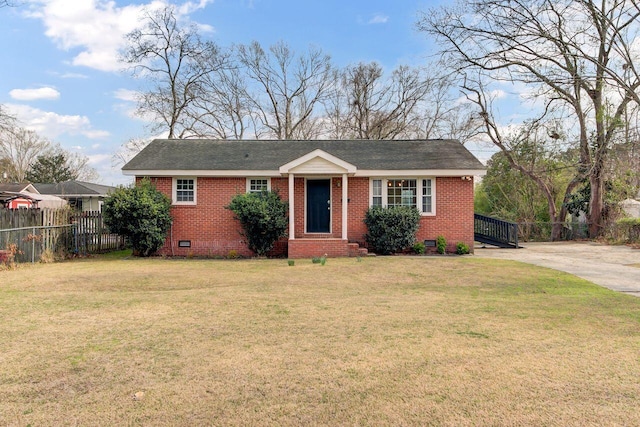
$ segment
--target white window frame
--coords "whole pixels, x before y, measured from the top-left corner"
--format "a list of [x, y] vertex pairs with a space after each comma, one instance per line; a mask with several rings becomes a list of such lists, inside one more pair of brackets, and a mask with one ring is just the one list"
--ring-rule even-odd
[[[369, 193], [369, 206], [374, 207], [374, 197], [382, 199], [382, 203], [377, 206], [387, 207], [388, 203], [388, 194], [387, 190], [389, 180], [416, 180], [416, 207], [422, 216], [436, 216], [436, 178], [428, 176], [414, 177], [393, 177], [380, 177], [370, 178]], [[423, 192], [423, 180], [431, 180], [431, 212], [423, 212], [422, 208]], [[381, 181], [382, 195], [374, 195], [374, 181]]]
[[[197, 204], [197, 177], [174, 177], [172, 181], [172, 204], [177, 205], [192, 206]], [[193, 201], [177, 201], [177, 188], [178, 180], [193, 180], [193, 186], [194, 184], [193, 193]]]
[[256, 192], [251, 190], [251, 181], [260, 180], [266, 180], [267, 182], [267, 191], [271, 191], [271, 178], [267, 177], [247, 177], [246, 180], [246, 191], [247, 193]]

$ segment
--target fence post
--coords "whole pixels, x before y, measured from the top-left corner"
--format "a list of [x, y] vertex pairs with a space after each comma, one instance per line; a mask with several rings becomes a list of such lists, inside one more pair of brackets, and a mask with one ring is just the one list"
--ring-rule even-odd
[[74, 222], [72, 225], [72, 231], [74, 243], [74, 253], [77, 255], [79, 253], [78, 240], [78, 230], [77, 223]]
[[31, 238], [32, 242], [32, 249], [31, 262], [34, 263], [35, 263], [35, 240], [36, 234], [35, 236], [36, 231], [35, 226], [32, 230], [32, 234]]

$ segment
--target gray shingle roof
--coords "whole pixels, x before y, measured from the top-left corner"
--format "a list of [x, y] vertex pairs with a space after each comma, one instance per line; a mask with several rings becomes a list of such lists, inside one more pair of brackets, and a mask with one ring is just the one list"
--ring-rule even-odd
[[11, 192], [21, 192], [25, 190], [29, 187], [30, 183], [0, 183], [0, 191]]
[[39, 193], [43, 194], [61, 196], [104, 196], [116, 189], [113, 187], [79, 181], [67, 181], [63, 182], [50, 184], [32, 184], [37, 189]]
[[315, 150], [319, 149], [354, 165], [361, 170], [440, 170], [445, 169], [482, 170], [486, 168], [461, 144], [455, 140], [288, 140], [196, 140], [158, 139], [153, 141], [122, 168], [125, 172], [170, 170], [175, 171], [205, 170], [224, 171], [278, 170], [279, 167]]

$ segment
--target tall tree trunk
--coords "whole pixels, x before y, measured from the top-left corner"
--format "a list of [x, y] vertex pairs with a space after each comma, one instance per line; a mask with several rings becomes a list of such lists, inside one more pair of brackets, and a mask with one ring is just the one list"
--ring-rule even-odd
[[589, 177], [590, 187], [590, 200], [588, 216], [589, 234], [590, 238], [595, 238], [601, 235], [604, 227], [603, 221], [604, 207], [604, 178], [602, 169], [601, 160], [597, 160]]

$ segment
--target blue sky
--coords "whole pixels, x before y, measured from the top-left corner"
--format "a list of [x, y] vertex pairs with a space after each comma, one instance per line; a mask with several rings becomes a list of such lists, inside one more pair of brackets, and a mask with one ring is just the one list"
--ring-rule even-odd
[[[159, 0], [140, 1], [68, 0], [21, 0], [20, 6], [0, 8], [0, 102], [21, 120], [25, 127], [31, 128], [67, 149], [87, 156], [100, 175], [100, 182], [109, 185], [129, 183], [131, 179], [120, 174], [120, 165], [113, 165], [112, 156], [128, 139], [148, 136], [143, 122], [132, 116], [131, 92], [139, 87], [139, 83], [117, 63], [117, 51], [123, 44], [123, 35], [137, 26], [143, 7], [167, 3]], [[170, 2], [180, 7], [183, 12], [182, 18], [201, 25], [203, 35], [225, 46], [257, 40], [265, 47], [282, 39], [297, 51], [304, 51], [310, 44], [319, 47], [332, 56], [335, 65], [341, 66], [362, 61], [378, 61], [387, 71], [401, 64], [424, 65], [435, 50], [426, 37], [414, 29], [418, 13], [444, 1], [404, 0], [193, 0]]]

